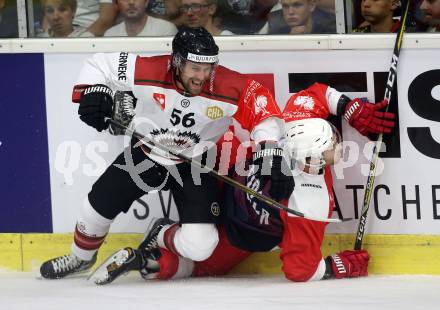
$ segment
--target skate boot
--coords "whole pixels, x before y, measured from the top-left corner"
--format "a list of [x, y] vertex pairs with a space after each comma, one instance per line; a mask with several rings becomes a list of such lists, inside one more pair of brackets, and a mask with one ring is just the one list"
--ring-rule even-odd
[[70, 275], [78, 274], [87, 272], [94, 264], [96, 261], [97, 254], [96, 253], [90, 261], [86, 261], [82, 260], [73, 254], [64, 255], [50, 260], [43, 263], [40, 268], [40, 273], [43, 278], [50, 279], [58, 279], [63, 278]]
[[154, 249], [158, 248], [157, 238], [160, 231], [164, 226], [174, 224], [175, 222], [168, 218], [158, 218], [151, 226], [151, 228], [148, 233], [144, 239], [138, 247], [139, 250], [143, 251], [150, 252]]
[[161, 256], [160, 249], [157, 243], [157, 236], [162, 227], [166, 225], [173, 224], [174, 222], [166, 218], [162, 218], [155, 221], [146, 237], [137, 250], [129, 247], [120, 250], [113, 254], [90, 275], [88, 279], [99, 285], [104, 285], [112, 282], [117, 278], [133, 270], [138, 270], [144, 279], [152, 279], [159, 270], [159, 265], [158, 260]]
[[143, 264], [142, 256], [139, 250], [126, 247], [114, 253], [91, 274], [88, 279], [99, 285], [104, 285], [113, 282], [117, 278], [133, 270], [140, 270]]
[[158, 245], [157, 238], [160, 231], [164, 226], [176, 223], [168, 218], [159, 218], [153, 222], [150, 229], [148, 233], [138, 248], [142, 255], [143, 260], [143, 264], [139, 270], [142, 277], [147, 280], [150, 279], [154, 279], [159, 271], [159, 265], [158, 261], [161, 256], [160, 249]]

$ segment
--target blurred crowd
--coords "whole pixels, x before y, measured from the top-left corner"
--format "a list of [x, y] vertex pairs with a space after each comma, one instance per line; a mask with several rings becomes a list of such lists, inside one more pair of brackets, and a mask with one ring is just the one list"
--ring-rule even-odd
[[[107, 36], [111, 37], [140, 36], [173, 36], [181, 26], [197, 27], [202, 25], [214, 36], [224, 35], [283, 34], [323, 34], [336, 33], [336, 16], [335, 9], [336, 3], [343, 0], [34, 0], [33, 23], [29, 36], [42, 37], [94, 37]], [[346, 33], [384, 33], [397, 31], [401, 12], [401, 1], [395, 0], [344, 0], [345, 12], [353, 12], [350, 26], [347, 22]], [[412, 2], [407, 31], [416, 32], [440, 32], [440, 0], [413, 0]], [[16, 0], [0, 0], [0, 37], [18, 37]]]

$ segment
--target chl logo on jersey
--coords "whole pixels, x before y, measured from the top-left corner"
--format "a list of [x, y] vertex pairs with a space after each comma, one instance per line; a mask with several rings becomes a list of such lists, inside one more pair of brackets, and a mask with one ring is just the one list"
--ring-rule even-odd
[[315, 103], [312, 97], [310, 96], [299, 96], [295, 99], [294, 104], [295, 105], [303, 106], [305, 110], [312, 110], [314, 106]]
[[216, 106], [211, 106], [207, 108], [206, 112], [206, 116], [211, 119], [213, 120], [221, 118], [224, 116], [224, 112], [220, 107]]
[[165, 95], [160, 93], [153, 93], [153, 97], [156, 102], [163, 111], [165, 108]]

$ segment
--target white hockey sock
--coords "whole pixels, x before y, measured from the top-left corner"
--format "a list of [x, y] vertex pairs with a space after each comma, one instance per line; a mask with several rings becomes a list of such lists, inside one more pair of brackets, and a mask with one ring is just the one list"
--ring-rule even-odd
[[103, 217], [93, 209], [87, 198], [85, 200], [75, 227], [74, 238], [71, 248], [72, 253], [81, 259], [86, 261], [91, 260], [93, 256], [102, 244], [103, 243], [113, 221]]

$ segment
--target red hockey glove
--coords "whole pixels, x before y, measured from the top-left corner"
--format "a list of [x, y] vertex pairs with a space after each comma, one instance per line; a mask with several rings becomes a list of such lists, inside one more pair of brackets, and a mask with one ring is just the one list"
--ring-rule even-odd
[[395, 118], [395, 114], [390, 112], [380, 112], [379, 110], [387, 106], [388, 101], [384, 100], [376, 104], [365, 102], [358, 98], [355, 98], [347, 104], [343, 115], [347, 122], [365, 136], [370, 133], [390, 133], [395, 124], [394, 120]]
[[366, 250], [347, 250], [340, 253], [329, 256], [325, 259], [330, 262], [332, 270], [336, 279], [357, 277], [364, 276], [368, 276], [368, 267], [369, 255]]

